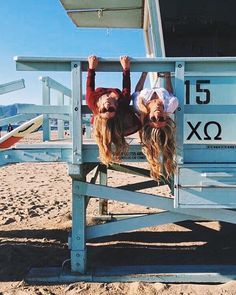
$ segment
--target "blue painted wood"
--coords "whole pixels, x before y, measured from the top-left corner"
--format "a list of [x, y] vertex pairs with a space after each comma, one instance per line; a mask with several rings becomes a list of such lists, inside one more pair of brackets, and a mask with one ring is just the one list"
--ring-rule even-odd
[[116, 27], [125, 28], [142, 28], [143, 18], [143, 10], [144, 2], [140, 0], [124, 1], [125, 0], [117, 1], [107, 1], [101, 0], [94, 2], [90, 3], [89, 1], [75, 1], [77, 2], [61, 0], [62, 4], [67, 11], [68, 16], [70, 17], [75, 25], [80, 27], [105, 28], [118, 28]]
[[40, 80], [46, 84], [46, 86], [59, 92], [65, 94], [63, 95], [70, 97], [71, 99], [72, 95], [71, 89], [70, 89], [67, 87], [58, 82], [50, 77], [46, 76], [44, 77], [40, 77]]
[[[104, 165], [100, 165], [99, 170], [99, 183], [106, 186], [107, 184], [107, 167]], [[107, 215], [108, 213], [108, 200], [104, 199], [100, 199], [99, 202], [99, 215]]]
[[142, 0], [134, 0], [130, 1], [122, 0], [111, 1], [107, 0], [101, 0], [94, 2], [92, 2], [84, 0], [61, 0], [61, 2], [63, 6], [66, 10], [70, 10], [87, 9], [98, 9], [102, 7], [109, 8], [117, 8], [122, 7], [131, 8], [135, 6], [142, 6]]
[[111, 222], [94, 226], [90, 226], [86, 228], [86, 236], [88, 240], [91, 239], [104, 236], [111, 235], [124, 232], [131, 231], [147, 227], [155, 226], [163, 224], [173, 223], [191, 219], [191, 220], [196, 219], [192, 216], [169, 212], [160, 212], [162, 213], [152, 214], [120, 220], [115, 222]]
[[[64, 98], [64, 96], [68, 96], [70, 105], [71, 103], [71, 98], [72, 94], [70, 89], [59, 83], [53, 79], [47, 76], [43, 77], [39, 77], [42, 82], [42, 91], [43, 105], [51, 105], [51, 91], [52, 89], [56, 91], [57, 91], [58, 98], [57, 99], [57, 104], [62, 107], [65, 103]], [[52, 114], [45, 114], [44, 116], [43, 133], [43, 141], [47, 141], [50, 140], [50, 130], [49, 117], [52, 118]], [[63, 139], [64, 137], [64, 120], [70, 120], [70, 118], [68, 117], [64, 119], [65, 113], [61, 116], [57, 114], [58, 124], [58, 139]]]
[[72, 81], [72, 103], [71, 107], [72, 121], [72, 130], [73, 160], [73, 164], [78, 164], [82, 163], [82, 139], [83, 141], [82, 134], [82, 116], [81, 112], [82, 98], [82, 78], [81, 65], [79, 61], [75, 62], [71, 62]]
[[[141, 148], [140, 144], [131, 144], [130, 147], [128, 154], [126, 155], [122, 158], [124, 162], [146, 162], [146, 159], [141, 150]], [[97, 145], [93, 142], [90, 144], [83, 145], [83, 162], [98, 162], [98, 150]]]
[[133, 192], [119, 189], [105, 186], [87, 183], [85, 182], [77, 181], [75, 184], [75, 193], [80, 194], [101, 198], [115, 200], [122, 202], [131, 203], [140, 205], [148, 207], [159, 208], [169, 210], [173, 209], [173, 199], [157, 195], [153, 195], [149, 194]]
[[82, 274], [86, 272], [87, 255], [85, 229], [86, 227], [86, 201], [84, 195], [78, 195], [75, 190], [75, 186], [76, 184], [74, 179], [72, 177], [72, 221], [73, 219], [72, 225], [71, 248], [71, 270], [74, 272], [78, 272]]
[[69, 283], [82, 281], [93, 282], [129, 282], [136, 281], [151, 282], [174, 283], [224, 283], [236, 279], [236, 265], [133, 265], [135, 266], [106, 267], [94, 269], [92, 273], [88, 272], [84, 275], [67, 272], [62, 272], [60, 268], [53, 267], [49, 268], [33, 268], [24, 280], [29, 283]]
[[[50, 139], [50, 130], [49, 116], [48, 114], [44, 114], [43, 119], [43, 141], [49, 141]], [[51, 101], [50, 100], [50, 88], [45, 84], [47, 83], [43, 82], [42, 87], [42, 104], [45, 106], [50, 105]], [[24, 112], [24, 109], [23, 110]]]
[[229, 115], [234, 114], [236, 113], [236, 106], [234, 105], [228, 104], [230, 105], [221, 104], [223, 105], [215, 105], [211, 104], [213, 105], [185, 105], [184, 108], [185, 114], [185, 118], [188, 118], [188, 115], [191, 114], [191, 115], [195, 114], [204, 115], [208, 114], [209, 116], [212, 114], [217, 114], [220, 116], [221, 114], [225, 114]]
[[[150, 72], [163, 71], [168, 71], [175, 72], [176, 63], [180, 62], [185, 62], [185, 72], [195, 72], [199, 73], [204, 72], [205, 75], [221, 74], [230, 76], [235, 75], [235, 69], [236, 57], [178, 57], [174, 58], [168, 57], [163, 58], [131, 58], [132, 66], [132, 72], [142, 72], [142, 70]], [[54, 57], [23, 57], [17, 56], [15, 58], [17, 70], [26, 71], [71, 71], [71, 62], [81, 62], [81, 67], [82, 71], [87, 71], [87, 58], [63, 57], [64, 58]], [[109, 72], [120, 72], [120, 66], [118, 58], [99, 58], [99, 65], [96, 71]]]
[[[57, 138], [59, 139], [63, 139], [64, 137], [64, 131], [65, 133], [64, 125], [64, 121], [59, 119], [58, 119], [57, 123], [58, 131]], [[63, 106], [65, 102], [64, 99], [64, 94], [60, 92], [57, 94], [58, 98], [57, 96], [57, 101], [58, 105], [62, 105]]]
[[0, 166], [24, 162], [66, 162], [70, 163], [72, 160], [71, 145], [70, 147], [66, 147], [66, 146], [61, 147], [57, 145], [53, 147], [47, 147], [37, 147], [33, 149], [29, 149], [31, 148], [25, 146], [20, 149], [13, 149], [5, 150], [0, 152]]
[[188, 144], [184, 145], [185, 157], [185, 162], [186, 164], [191, 163], [207, 163], [211, 164], [215, 163], [228, 165], [230, 163], [235, 163], [235, 151], [236, 147], [235, 144], [230, 143], [230, 144], [224, 143], [226, 144], [216, 144], [212, 143], [207, 145], [201, 144]]
[[12, 124], [17, 123], [24, 121], [26, 121], [33, 118], [37, 116], [37, 114], [19, 114], [17, 115], [1, 119], [0, 120], [0, 126], [4, 126], [10, 124], [8, 123]]
[[184, 62], [176, 62], [175, 69], [175, 94], [178, 98], [179, 102], [179, 106], [175, 113], [176, 127], [176, 138], [177, 152], [178, 160], [181, 164], [182, 162], [184, 157], [183, 142], [183, 126], [182, 121], [183, 123], [184, 109], [184, 76], [185, 66]]
[[151, 44], [152, 44], [153, 49], [153, 53], [152, 51], [154, 57], [164, 57], [165, 55], [165, 50], [163, 34], [162, 29], [162, 24], [160, 12], [159, 2], [155, 0], [148, 0], [147, 2], [149, 14], [151, 28], [150, 29], [152, 40]]
[[178, 207], [185, 208], [193, 207], [196, 208], [236, 208], [236, 166], [226, 167], [223, 165], [216, 167], [211, 167], [211, 165], [206, 165], [202, 164], [201, 167], [195, 167], [194, 165], [187, 167], [179, 168], [179, 175], [178, 184], [179, 188], [177, 200], [178, 200]]
[[[228, 206], [234, 204], [234, 187], [235, 151], [234, 129], [227, 126], [234, 126], [235, 101], [234, 97], [235, 89], [235, 71], [236, 57], [228, 58], [174, 58], [132, 59], [132, 72], [146, 71], [155, 72], [157, 68], [161, 71], [170, 71], [175, 73], [175, 91], [180, 103], [180, 108], [176, 111], [177, 131], [177, 140], [178, 146], [180, 174], [176, 174], [175, 183], [175, 206], [181, 204], [182, 208], [174, 208], [173, 200], [164, 197], [132, 192], [74, 181], [73, 186], [73, 199], [75, 203], [73, 207], [73, 228], [71, 257], [72, 261], [72, 270], [79, 271], [85, 273], [86, 265], [85, 230], [85, 206], [84, 195], [133, 203], [151, 207], [155, 207], [170, 211], [163, 215], [163, 222], [174, 221], [177, 215], [184, 220], [189, 216], [193, 219], [198, 218], [210, 220], [217, 220], [236, 223], [236, 213], [232, 210], [214, 208], [221, 205]], [[72, 112], [73, 116], [73, 155], [71, 150], [70, 160], [75, 164], [81, 163], [82, 154], [84, 162], [97, 162], [97, 147], [92, 144], [86, 146], [76, 140], [81, 139], [81, 116], [73, 112], [78, 105], [81, 111], [81, 72], [87, 70], [87, 58], [25, 58], [17, 57], [17, 68], [21, 70], [39, 70], [72, 71], [73, 98], [74, 97]], [[152, 222], [158, 222], [158, 218], [144, 217], [140, 219], [107, 225], [87, 229], [88, 233], [91, 229], [91, 236], [99, 236], [136, 228]], [[98, 71], [115, 72], [120, 70], [118, 59], [101, 59], [99, 64]], [[222, 271], [222, 273], [205, 273], [204, 271], [195, 275], [201, 283], [205, 279], [210, 282], [213, 277], [219, 280], [228, 280], [230, 276]], [[193, 279], [194, 275], [189, 267], [189, 274], [180, 272], [176, 275], [174, 267], [167, 280], [180, 281]], [[141, 148], [137, 146], [132, 146], [127, 161], [142, 161], [146, 159], [141, 152]], [[120, 273], [116, 275], [111, 273], [109, 280], [137, 280], [136, 275]], [[23, 157], [33, 157], [33, 161], [40, 160], [40, 156], [46, 158], [39, 153], [34, 155], [30, 150]], [[209, 163], [213, 171], [204, 171], [208, 176], [199, 176], [199, 171], [205, 167]], [[214, 138], [215, 127], [221, 126], [221, 139]], [[83, 237], [82, 242], [76, 241], [76, 234], [81, 233]], [[225, 186], [226, 197], [222, 195], [220, 186]], [[189, 82], [189, 97], [187, 102], [186, 88]], [[224, 180], [225, 175], [233, 175], [229, 181]], [[148, 280], [152, 279], [149, 274], [142, 277]], [[72, 65], [79, 63], [78, 72]], [[106, 279], [102, 274], [96, 278], [102, 280]], [[80, 217], [76, 216], [77, 211], [82, 209]], [[216, 170], [223, 167], [219, 164], [223, 164], [225, 171]], [[200, 127], [195, 127], [199, 120], [201, 120]], [[208, 93], [210, 93], [210, 101], [206, 101]], [[229, 204], [221, 203], [223, 198]], [[218, 173], [217, 177], [208, 173]], [[159, 275], [154, 275], [155, 279], [160, 279]], [[231, 114], [226, 117], [227, 111]], [[81, 177], [81, 171], [77, 176]], [[206, 189], [205, 185], [210, 185]], [[217, 122], [213, 124], [208, 122]]]
[[75, 191], [79, 194], [84, 194], [90, 196], [107, 199], [115, 200], [128, 203], [137, 204], [143, 206], [157, 208], [167, 210], [173, 212], [190, 215], [194, 217], [198, 217], [203, 219], [212, 220], [218, 220], [232, 223], [236, 223], [236, 212], [230, 210], [218, 209], [213, 210], [208, 208], [200, 209], [196, 210], [196, 208], [174, 208], [174, 199], [164, 197], [157, 195], [153, 195], [137, 192], [132, 192], [115, 188], [108, 187], [96, 185], [78, 181], [75, 186]]
[[18, 112], [23, 113], [28, 113], [47, 114], [70, 114], [71, 112], [71, 107], [69, 106], [63, 106], [45, 105], [38, 105], [33, 106], [29, 105], [30, 106], [24, 105], [19, 105], [18, 108]]
[[4, 94], [14, 91], [24, 88], [25, 88], [24, 78], [20, 80], [14, 81], [3, 84], [0, 85], [0, 95], [3, 94]]

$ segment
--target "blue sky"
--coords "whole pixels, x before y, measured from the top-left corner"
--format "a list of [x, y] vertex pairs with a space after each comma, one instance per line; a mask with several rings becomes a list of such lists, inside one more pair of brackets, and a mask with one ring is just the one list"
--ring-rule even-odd
[[[119, 29], [93, 29], [77, 28], [67, 15], [59, 0], [42, 0], [38, 1], [34, 0], [10, 0], [6, 1], [0, 0], [0, 34], [1, 38], [0, 47], [0, 84], [4, 84], [21, 78], [25, 79], [26, 88], [0, 96], [0, 105], [5, 105], [15, 103], [30, 103], [41, 104], [41, 83], [38, 78], [40, 76], [49, 76], [68, 87], [70, 87], [70, 73], [34, 72], [24, 72], [16, 71], [15, 63], [13, 59], [14, 56], [19, 56], [82, 57], [86, 57], [91, 54], [103, 57], [118, 57], [121, 55], [127, 55], [137, 57], [145, 57], [145, 52], [143, 34], [143, 30]], [[105, 73], [98, 73], [96, 86], [112, 86], [121, 87], [120, 77], [115, 74], [109, 75], [109, 82]], [[134, 75], [132, 86], [135, 86], [137, 75]]]

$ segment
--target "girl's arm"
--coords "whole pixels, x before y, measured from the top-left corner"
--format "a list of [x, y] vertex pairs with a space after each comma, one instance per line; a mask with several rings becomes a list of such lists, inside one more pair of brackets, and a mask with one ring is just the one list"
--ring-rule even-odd
[[135, 88], [135, 92], [140, 92], [143, 88], [146, 78], [148, 73], [147, 72], [143, 72], [140, 77], [138, 82], [137, 83]]
[[120, 61], [123, 71], [123, 83], [122, 81], [123, 87], [122, 92], [123, 98], [123, 102], [127, 105], [129, 105], [131, 98], [130, 94], [131, 90], [130, 72], [130, 60], [128, 56], [122, 56], [120, 57]]
[[88, 70], [87, 74], [86, 91], [86, 102], [90, 109], [93, 109], [93, 101], [91, 101], [91, 94], [94, 92], [95, 88], [95, 70], [98, 64], [98, 58], [95, 56], [89, 56], [88, 59]]
[[158, 77], [164, 77], [165, 79], [165, 88], [169, 93], [173, 94], [173, 89], [171, 79], [171, 73], [169, 72], [159, 72], [158, 75]]

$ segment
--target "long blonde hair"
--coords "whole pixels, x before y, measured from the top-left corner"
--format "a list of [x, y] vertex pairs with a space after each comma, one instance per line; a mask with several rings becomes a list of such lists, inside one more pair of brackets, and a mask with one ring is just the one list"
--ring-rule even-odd
[[127, 154], [128, 150], [128, 145], [125, 139], [124, 132], [123, 122], [121, 114], [118, 111], [114, 118], [108, 120], [100, 117], [99, 114], [94, 117], [93, 131], [95, 139], [98, 145], [99, 149], [99, 156], [100, 160], [103, 164], [108, 165], [112, 162], [120, 162], [122, 155]]
[[153, 179], [160, 180], [161, 176], [168, 180], [176, 170], [176, 149], [175, 132], [176, 126], [174, 121], [168, 116], [166, 118], [166, 124], [164, 127], [158, 128], [151, 127], [149, 124], [145, 124], [146, 119], [149, 111], [143, 101], [142, 97], [138, 97], [138, 105], [141, 113], [140, 118], [143, 126], [140, 133], [141, 141], [143, 145], [142, 151], [145, 155], [150, 166], [150, 174]]

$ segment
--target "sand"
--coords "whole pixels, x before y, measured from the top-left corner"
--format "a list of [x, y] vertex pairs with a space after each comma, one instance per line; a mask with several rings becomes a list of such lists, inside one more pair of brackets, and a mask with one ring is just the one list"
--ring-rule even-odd
[[[196, 284], [170, 284], [137, 282], [127, 283], [91, 283], [85, 282], [61, 285], [29, 285], [23, 280], [31, 267], [61, 266], [63, 262], [68, 259], [70, 255], [67, 245], [67, 239], [71, 224], [71, 180], [67, 173], [67, 165], [63, 163], [23, 163], [0, 168], [0, 213], [0, 294], [35, 294], [39, 295], [66, 294], [126, 294], [130, 295], [157, 294], [167, 295], [178, 294], [236, 294], [236, 280], [223, 284], [208, 285]], [[88, 242], [89, 263], [97, 266], [101, 265], [146, 264], [192, 264], [221, 264], [225, 263], [236, 264], [235, 248], [236, 244], [234, 237], [236, 233], [236, 226], [212, 221], [204, 221], [193, 222], [189, 221], [176, 224], [170, 224], [144, 229], [130, 233], [125, 233]], [[109, 201], [109, 212], [117, 213], [132, 212], [154, 212], [154, 209], [113, 201]], [[108, 184], [113, 187], [141, 181], [141, 177], [111, 171], [108, 175]], [[88, 224], [95, 222], [90, 217], [98, 215], [98, 199], [91, 199], [88, 210]], [[169, 197], [169, 188], [165, 186], [160, 188], [147, 189], [143, 191], [161, 194]], [[40, 141], [41, 134], [33, 134], [26, 141], [31, 142]], [[137, 162], [136, 166], [144, 166]]]

